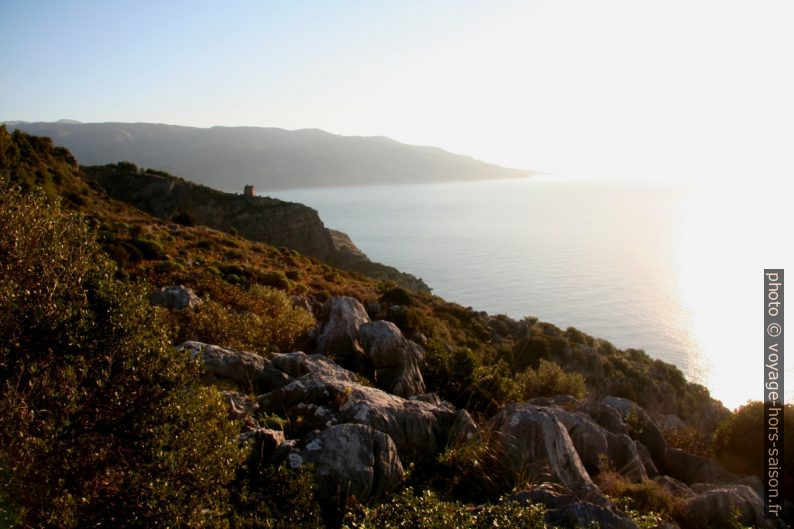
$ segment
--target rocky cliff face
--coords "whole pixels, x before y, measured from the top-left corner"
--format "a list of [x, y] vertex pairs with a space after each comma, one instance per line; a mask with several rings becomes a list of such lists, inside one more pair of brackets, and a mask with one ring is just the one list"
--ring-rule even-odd
[[111, 197], [128, 203], [150, 214], [163, 219], [170, 219], [180, 213], [189, 213], [196, 223], [227, 232], [235, 231], [243, 237], [275, 246], [286, 247], [336, 266], [361, 273], [377, 279], [387, 279], [412, 290], [429, 291], [427, 285], [420, 279], [385, 265], [370, 261], [345, 234], [326, 228], [316, 210], [302, 204], [283, 201], [268, 197], [237, 195], [214, 190], [159, 171], [142, 171], [128, 162], [122, 164], [82, 168], [88, 178], [98, 183]]

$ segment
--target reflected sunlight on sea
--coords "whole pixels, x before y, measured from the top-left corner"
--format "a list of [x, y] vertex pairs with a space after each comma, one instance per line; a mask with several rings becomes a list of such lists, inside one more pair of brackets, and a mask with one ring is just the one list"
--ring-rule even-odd
[[464, 183], [293, 190], [276, 192], [274, 196], [316, 208], [327, 226], [344, 231], [372, 259], [420, 276], [442, 297], [481, 310], [517, 317], [533, 315], [564, 328], [571, 325], [623, 348], [634, 347], [679, 366], [690, 380], [704, 384], [730, 408], [762, 396], [762, 268], [779, 266], [758, 257], [767, 239], [760, 232], [757, 198], [746, 189], [713, 191], [685, 185], [626, 182], [560, 181], [548, 176], [529, 179]]

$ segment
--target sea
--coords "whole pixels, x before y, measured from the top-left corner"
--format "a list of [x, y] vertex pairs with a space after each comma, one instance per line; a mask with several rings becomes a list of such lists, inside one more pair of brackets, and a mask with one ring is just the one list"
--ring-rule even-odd
[[[725, 186], [719, 190], [683, 182], [601, 181], [538, 176], [524, 179], [454, 183], [296, 189], [262, 193], [316, 208], [327, 226], [347, 233], [367, 257], [421, 277], [441, 297], [476, 309], [517, 318], [532, 315], [566, 329], [569, 325], [623, 348], [636, 348], [679, 367], [689, 380], [704, 385], [730, 409], [763, 397], [763, 269], [776, 267], [773, 259], [779, 255], [765, 247], [779, 240], [764, 230], [763, 193], [754, 193], [745, 186]], [[786, 391], [788, 402], [794, 393]]]

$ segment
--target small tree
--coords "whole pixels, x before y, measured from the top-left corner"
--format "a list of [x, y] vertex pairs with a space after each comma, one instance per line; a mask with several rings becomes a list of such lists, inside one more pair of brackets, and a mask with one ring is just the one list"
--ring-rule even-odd
[[114, 267], [102, 255], [83, 221], [49, 206], [41, 197], [22, 194], [0, 176], [0, 509], [5, 509], [5, 520], [27, 527], [123, 526], [132, 527], [222, 527], [229, 514], [226, 488], [241, 457], [235, 438], [237, 427], [230, 421], [217, 389], [199, 386], [197, 369], [170, 346], [159, 314], [149, 307], [138, 287], [114, 279]]

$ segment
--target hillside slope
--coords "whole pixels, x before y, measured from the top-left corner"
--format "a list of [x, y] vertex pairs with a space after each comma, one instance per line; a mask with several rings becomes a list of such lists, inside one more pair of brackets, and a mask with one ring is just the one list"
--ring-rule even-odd
[[509, 169], [431, 147], [406, 145], [384, 137], [362, 137], [342, 136], [315, 129], [289, 131], [276, 128], [244, 127], [223, 127], [201, 128], [145, 123], [37, 123], [13, 122], [8, 128], [17, 128], [34, 135], [51, 137], [56, 144], [69, 148], [82, 165], [100, 165], [125, 160], [140, 165], [181, 175], [195, 182], [226, 191], [237, 191], [250, 183], [264, 191], [284, 188], [463, 181], [502, 178], [516, 178], [530, 175], [530, 171]]
[[[413, 292], [322, 263], [318, 259], [204, 226], [159, 219], [110, 196], [50, 141], [0, 129], [0, 335], [0, 518], [2, 527], [162, 526], [332, 528], [436, 527], [443, 529], [586, 527], [650, 528], [673, 522], [683, 529], [709, 527], [785, 527], [761, 518], [762, 506], [753, 469], [725, 470], [712, 457], [721, 454], [749, 461], [758, 450], [711, 442], [716, 425], [727, 441], [747, 439], [742, 413], [730, 414], [700, 386], [686, 382], [681, 371], [638, 350], [619, 350], [606, 341], [529, 317], [519, 320], [462, 307], [426, 292]], [[48, 190], [50, 206], [36, 189]]]
[[167, 220], [179, 215], [187, 215], [187, 220], [222, 231], [238, 233], [249, 240], [286, 247], [344, 269], [355, 271], [376, 279], [388, 279], [403, 287], [413, 290], [429, 291], [429, 287], [420, 279], [389, 266], [370, 261], [344, 234], [326, 228], [315, 210], [304, 205], [261, 196], [246, 196], [221, 192], [156, 170], [140, 170], [130, 162], [112, 165], [84, 167], [83, 172], [91, 183], [96, 183], [113, 198], [124, 201], [149, 214]]

